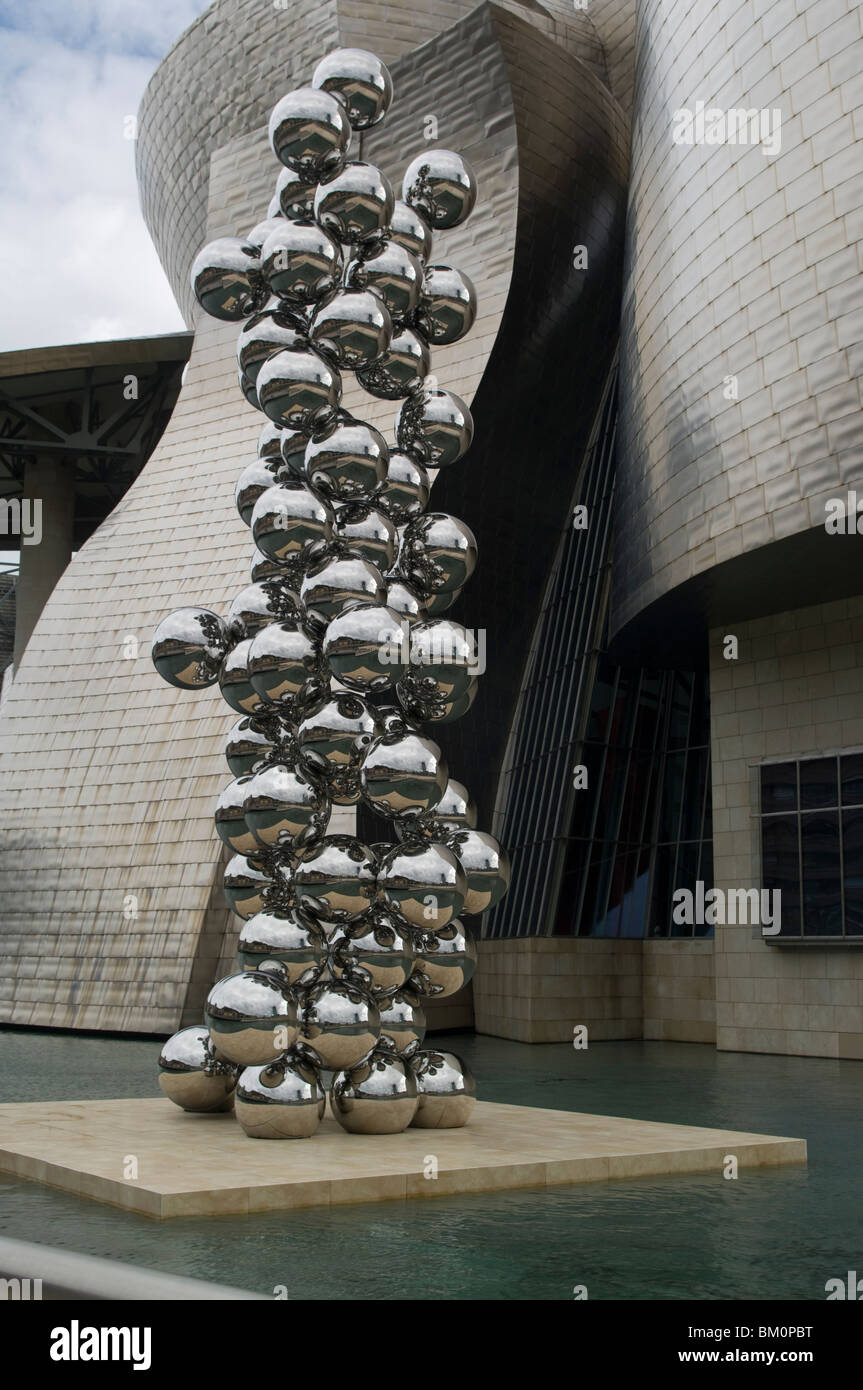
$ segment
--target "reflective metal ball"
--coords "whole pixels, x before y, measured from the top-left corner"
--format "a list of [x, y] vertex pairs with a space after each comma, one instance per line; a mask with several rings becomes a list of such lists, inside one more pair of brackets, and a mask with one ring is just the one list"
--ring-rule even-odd
[[251, 714], [261, 708], [261, 699], [251, 683], [248, 661], [252, 639], [245, 639], [230, 650], [222, 663], [218, 678], [222, 696], [232, 709], [241, 714]]
[[412, 1123], [414, 1127], [428, 1129], [445, 1129], [462, 1127], [468, 1122], [476, 1103], [476, 1086], [474, 1078], [466, 1063], [453, 1053], [432, 1048], [410, 1054], [410, 1064], [415, 1075], [418, 1091], [418, 1107]]
[[406, 730], [382, 735], [370, 744], [364, 756], [361, 771], [361, 783], [364, 799], [378, 812], [388, 818], [418, 816], [433, 809], [442, 796], [448, 780], [447, 764], [440, 748], [434, 741], [421, 734]]
[[381, 906], [377, 905], [357, 921], [345, 927], [336, 954], [333, 969], [339, 975], [344, 968], [361, 978], [370, 990], [386, 990], [399, 988], [407, 982], [416, 964], [417, 952], [412, 933]]
[[297, 1006], [286, 985], [277, 976], [266, 972], [243, 971], [218, 981], [209, 992], [205, 1007], [205, 1019], [212, 1041], [219, 1054], [240, 1065], [247, 1066], [262, 1065], [275, 1060], [298, 1037]]
[[490, 909], [500, 901], [508, 889], [510, 878], [510, 863], [508, 854], [491, 834], [467, 828], [456, 833], [449, 842], [462, 865], [467, 878], [467, 890], [463, 911], [467, 914], [478, 914]]
[[401, 245], [417, 257], [420, 262], [426, 262], [431, 253], [433, 236], [429, 223], [419, 211], [401, 199], [397, 199], [394, 204], [388, 233], [389, 239]]
[[250, 584], [234, 598], [228, 611], [228, 618], [231, 623], [240, 627], [246, 637], [252, 637], [268, 624], [278, 621], [298, 621], [302, 612], [298, 595], [288, 584], [286, 578], [279, 577], [266, 579]]
[[303, 349], [284, 349], [267, 358], [260, 370], [255, 384], [260, 408], [278, 424], [297, 430], [309, 432], [333, 419], [341, 400], [342, 382], [337, 368], [311, 348]]
[[[342, 269], [341, 251], [335, 239], [312, 219], [289, 221], [283, 219], [264, 242], [261, 252], [261, 272], [272, 293], [282, 300], [298, 305], [310, 305], [332, 292], [339, 282]], [[283, 346], [296, 347], [297, 343], [286, 342]]]
[[295, 868], [294, 881], [297, 898], [302, 907], [323, 923], [334, 924], [354, 921], [368, 911], [375, 897], [377, 862], [367, 845], [348, 835], [332, 835], [321, 839], [303, 852]]
[[284, 706], [289, 716], [312, 700], [319, 698], [326, 685], [326, 676], [319, 645], [308, 632], [293, 622], [270, 624], [255, 636], [248, 657], [249, 680], [261, 706]]
[[392, 79], [384, 63], [373, 53], [357, 48], [340, 48], [327, 55], [316, 67], [312, 80], [312, 87], [320, 88], [341, 99], [345, 105], [351, 126], [355, 130], [369, 129], [384, 118], [392, 100], [393, 92]]
[[440, 512], [429, 512], [412, 519], [406, 527], [399, 557], [399, 568], [404, 577], [422, 592], [429, 595], [460, 590], [472, 575], [477, 565], [478, 551], [476, 539], [471, 529], [459, 519]]
[[227, 626], [218, 615], [206, 609], [190, 606], [175, 610], [159, 623], [154, 633], [151, 654], [155, 669], [163, 680], [179, 689], [201, 689], [214, 685], [219, 678], [221, 665], [229, 649], [230, 641]]
[[457, 153], [443, 149], [425, 151], [413, 160], [404, 175], [402, 193], [403, 200], [420, 212], [434, 228], [447, 229], [460, 225], [468, 218], [475, 204], [477, 193], [477, 181], [471, 166]]
[[408, 1047], [422, 1044], [426, 1031], [426, 1016], [420, 996], [410, 988], [400, 987], [388, 990], [378, 998], [382, 1037], [389, 1037], [393, 1042], [397, 1051], [402, 1052]]
[[368, 1054], [378, 1040], [380, 1029], [379, 1011], [371, 994], [359, 985], [346, 980], [321, 980], [306, 991], [300, 1006], [301, 1037], [304, 1043], [313, 1050], [323, 1067], [329, 1070], [337, 1070], [353, 1066]]
[[281, 456], [268, 459], [258, 458], [244, 468], [238, 479], [235, 489], [235, 501], [239, 515], [246, 525], [250, 525], [254, 505], [260, 495], [277, 482], [276, 474], [282, 463]]
[[430, 350], [427, 343], [412, 327], [395, 328], [388, 350], [376, 361], [365, 367], [357, 369], [357, 379], [368, 393], [377, 398], [393, 400], [404, 398], [419, 391], [428, 375], [431, 361]]
[[[312, 318], [309, 328], [309, 341], [314, 349], [336, 368], [356, 371], [377, 361], [389, 350], [394, 329], [391, 316], [383, 300], [369, 290], [337, 290], [319, 305]], [[261, 407], [270, 415], [262, 393], [259, 388]]]
[[336, 508], [335, 536], [353, 551], [360, 554], [384, 574], [392, 567], [398, 546], [398, 538], [395, 524], [385, 512], [362, 501], [343, 504]]
[[227, 738], [225, 752], [228, 765], [235, 778], [239, 778], [251, 772], [255, 765], [271, 758], [273, 751], [273, 744], [266, 734], [250, 716], [242, 716], [231, 729]]
[[257, 250], [238, 237], [223, 237], [204, 246], [194, 260], [190, 274], [191, 286], [198, 302], [209, 316], [225, 321], [238, 322], [259, 307], [267, 294], [260, 276], [260, 262]]
[[327, 92], [310, 87], [303, 87], [287, 93], [275, 106], [270, 116], [268, 131], [271, 148], [279, 161], [309, 182], [316, 181], [341, 167], [350, 139], [350, 125], [345, 105]]
[[283, 167], [278, 177], [274, 196], [284, 217], [289, 220], [312, 219], [317, 183], [308, 183], [303, 180], [291, 168]]
[[216, 832], [223, 843], [235, 854], [246, 855], [253, 854], [259, 850], [258, 842], [245, 820], [244, 805], [250, 776], [244, 776], [233, 781], [224, 788], [217, 799], [214, 815]]
[[416, 1079], [408, 1063], [390, 1052], [381, 1050], [375, 1052], [350, 1070], [342, 1071], [334, 1078], [330, 1093], [331, 1109], [339, 1124], [351, 1134], [390, 1134], [403, 1132], [415, 1117], [418, 1103]]
[[255, 859], [235, 854], [224, 869], [223, 889], [226, 900], [231, 910], [241, 918], [248, 919], [264, 909], [267, 905], [267, 896], [274, 886], [273, 881], [257, 865]]
[[362, 254], [349, 262], [345, 270], [345, 285], [354, 289], [370, 289], [381, 297], [389, 310], [394, 322], [399, 323], [418, 308], [426, 283], [423, 267], [415, 255], [397, 242], [391, 240], [384, 243], [369, 254]]
[[329, 498], [344, 501], [369, 499], [386, 476], [389, 457], [389, 450], [381, 433], [371, 425], [352, 419], [346, 419], [315, 435], [306, 446], [304, 468], [307, 481], [314, 489]]
[[339, 613], [349, 606], [358, 603], [382, 603], [386, 596], [385, 586], [379, 569], [356, 552], [346, 552], [325, 558], [307, 571], [301, 586], [301, 596], [310, 624], [317, 624], [321, 630]]
[[283, 349], [302, 349], [306, 340], [295, 315], [286, 313], [282, 308], [267, 308], [248, 318], [239, 336], [237, 344], [237, 358], [239, 370], [255, 386], [261, 365], [275, 353]]
[[244, 814], [246, 822], [261, 846], [268, 848], [277, 846], [295, 849], [312, 838], [323, 834], [329, 820], [330, 804], [324, 788], [302, 772], [283, 764], [270, 764], [252, 775], [246, 787]]
[[414, 456], [397, 449], [391, 449], [389, 455], [387, 475], [376, 495], [376, 502], [391, 518], [397, 526], [405, 525], [422, 513], [429, 500], [430, 482], [426, 469]]
[[241, 967], [247, 970], [278, 970], [289, 984], [294, 985], [310, 972], [321, 966], [327, 947], [326, 937], [320, 926], [310, 917], [298, 911], [287, 913], [269, 910], [258, 913], [244, 923], [238, 942], [238, 956]]
[[395, 846], [381, 863], [378, 875], [378, 886], [386, 906], [413, 925], [431, 931], [438, 931], [449, 924], [462, 909], [467, 889], [465, 873], [454, 853], [442, 842], [423, 843], [415, 842]]
[[398, 615], [384, 605], [362, 605], [342, 612], [330, 622], [323, 640], [324, 655], [334, 676], [349, 689], [361, 694], [368, 694], [392, 688], [404, 673], [408, 656], [402, 623]]
[[452, 920], [444, 928], [425, 932], [413, 977], [418, 984], [423, 983], [426, 993], [433, 997], [449, 997], [457, 993], [469, 983], [475, 971], [477, 959], [476, 942], [460, 920]]
[[339, 172], [319, 185], [315, 195], [314, 215], [317, 222], [341, 243], [349, 245], [362, 242], [381, 233], [388, 225], [394, 207], [394, 195], [389, 179], [378, 169], [367, 162], [347, 162]]
[[325, 1111], [326, 1097], [317, 1068], [292, 1049], [287, 1055], [264, 1066], [248, 1067], [241, 1073], [237, 1087], [235, 1111], [237, 1119], [247, 1136], [258, 1139], [300, 1139], [310, 1137], [317, 1130]]
[[273, 559], [283, 562], [295, 560], [306, 563], [312, 558], [312, 548], [321, 542], [331, 541], [335, 519], [329, 505], [303, 484], [298, 482], [284, 482], [275, 485], [260, 495], [253, 507], [250, 526], [257, 547]]
[[467, 275], [448, 265], [441, 263], [427, 267], [422, 288], [421, 303], [417, 322], [425, 337], [435, 346], [454, 343], [467, 334], [475, 321], [477, 309], [476, 287]]
[[437, 468], [451, 465], [466, 453], [472, 441], [474, 429], [472, 416], [466, 403], [454, 393], [433, 388], [403, 401], [396, 417], [396, 436], [400, 447], [418, 455], [423, 462]]
[[159, 1059], [159, 1085], [164, 1094], [183, 1110], [194, 1113], [211, 1113], [215, 1111], [227, 1111], [232, 1109], [237, 1078], [236, 1072], [222, 1065], [206, 1069], [213, 1061], [208, 1027], [194, 1024], [177, 1032], [164, 1044]]

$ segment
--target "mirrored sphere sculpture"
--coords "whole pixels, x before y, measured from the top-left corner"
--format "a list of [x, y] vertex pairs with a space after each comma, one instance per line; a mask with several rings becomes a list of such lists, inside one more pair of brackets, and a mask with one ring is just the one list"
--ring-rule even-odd
[[[448, 997], [470, 982], [477, 948], [457, 915], [493, 909], [509, 882], [509, 859], [494, 837], [477, 830], [477, 807], [428, 731], [465, 715], [476, 698], [485, 664], [485, 629], [470, 630], [447, 616], [478, 564], [476, 540], [467, 523], [429, 506], [432, 470], [459, 464], [471, 447], [475, 427], [468, 403], [433, 376], [433, 348], [458, 343], [476, 322], [478, 298], [469, 274], [433, 253], [433, 232], [463, 225], [477, 199], [476, 178], [458, 151], [425, 148], [408, 164], [397, 199], [386, 171], [368, 160], [384, 149], [373, 129], [385, 118], [393, 97], [392, 77], [379, 57], [347, 46], [322, 55], [307, 83], [283, 95], [269, 115], [268, 137], [279, 167], [268, 202], [244, 235], [222, 237], [203, 247], [191, 267], [192, 286], [203, 313], [234, 324], [237, 383], [243, 399], [263, 416], [255, 457], [242, 458], [234, 494], [237, 512], [251, 533], [249, 578], [217, 609], [187, 606], [163, 618], [152, 639], [152, 661], [161, 679], [192, 693], [216, 686], [234, 720], [224, 747], [231, 780], [213, 788], [215, 834], [229, 859], [221, 875], [226, 905], [239, 921], [238, 971], [212, 985], [203, 1024], [182, 1030], [162, 1048], [158, 1084], [185, 1110], [234, 1109], [246, 1136], [297, 1139], [315, 1134], [326, 1106], [321, 1071], [332, 1072], [331, 1110], [347, 1135], [464, 1125], [475, 1097], [471, 1073], [452, 1053], [423, 1048], [428, 1001]], [[334, 824], [345, 833], [374, 810], [388, 827], [361, 839], [352, 833], [329, 834], [333, 807], [355, 808]], [[397, 411], [392, 443], [378, 429], [381, 412]], [[223, 333], [212, 337], [212, 351], [231, 353]], [[371, 398], [376, 424], [360, 417]]]

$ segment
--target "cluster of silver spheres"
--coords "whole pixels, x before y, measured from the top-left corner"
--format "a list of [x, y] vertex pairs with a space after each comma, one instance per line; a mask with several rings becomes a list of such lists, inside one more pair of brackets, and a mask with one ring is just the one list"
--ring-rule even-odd
[[[477, 947], [458, 915], [480, 913], [497, 903], [509, 884], [508, 858], [493, 836], [477, 831], [475, 804], [421, 724], [453, 720], [471, 707], [477, 684], [474, 646], [467, 629], [442, 617], [476, 567], [476, 540], [467, 525], [445, 513], [427, 512], [431, 469], [455, 464], [470, 447], [474, 426], [468, 406], [453, 392], [426, 389], [432, 343], [453, 343], [469, 331], [476, 314], [476, 292], [466, 274], [430, 259], [433, 228], [455, 228], [470, 214], [477, 194], [474, 174], [459, 154], [432, 149], [409, 164], [399, 202], [382, 171], [348, 156], [351, 133], [378, 124], [393, 99], [390, 74], [375, 54], [342, 48], [321, 61], [310, 84], [281, 98], [269, 121], [270, 144], [282, 167], [267, 217], [244, 238], [223, 238], [204, 247], [192, 266], [192, 287], [205, 312], [242, 325], [237, 348], [240, 388], [267, 417], [256, 458], [236, 483], [236, 507], [255, 538], [250, 580], [223, 618], [204, 608], [182, 607], [159, 624], [151, 649], [158, 674], [182, 690], [218, 685], [238, 716], [225, 749], [233, 778], [215, 805], [216, 830], [233, 855], [223, 877], [228, 904], [244, 921], [239, 943], [240, 972], [219, 981], [208, 995], [204, 1025], [181, 1030], [162, 1049], [160, 1085], [174, 1102], [192, 1112], [232, 1108], [248, 1136], [266, 1138], [306, 1137], [316, 1130], [325, 1107], [325, 1073], [334, 1116], [349, 1132], [376, 1133], [463, 1125], [475, 1100], [467, 1066], [448, 1052], [424, 1049], [424, 998], [451, 996], [473, 976]], [[374, 845], [327, 831], [332, 808], [362, 801], [389, 820], [398, 841]], [[394, 443], [341, 407], [343, 374], [349, 370], [371, 396], [399, 402]]]

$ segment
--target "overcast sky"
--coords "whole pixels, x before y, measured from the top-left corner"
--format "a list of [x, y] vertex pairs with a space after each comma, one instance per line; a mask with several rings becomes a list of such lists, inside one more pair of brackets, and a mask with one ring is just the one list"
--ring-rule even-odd
[[124, 137], [124, 118], [136, 113], [145, 85], [164, 54], [210, 0], [0, 0], [0, 262], [4, 266], [0, 350], [171, 332], [184, 326], [140, 213], [134, 166], [135, 142]]

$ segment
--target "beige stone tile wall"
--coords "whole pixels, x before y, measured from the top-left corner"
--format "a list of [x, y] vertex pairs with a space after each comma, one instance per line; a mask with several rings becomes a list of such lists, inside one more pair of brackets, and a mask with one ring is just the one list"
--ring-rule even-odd
[[716, 1038], [714, 963], [714, 941], [706, 938], [689, 940], [646, 939], [642, 944], [643, 1010], [643, 1037], [648, 1040], [679, 1041], [714, 1043]]
[[[757, 820], [758, 766], [762, 761], [821, 754], [863, 746], [863, 595], [711, 631], [711, 700], [715, 885], [722, 888], [760, 886], [760, 838]], [[716, 926], [716, 985], [717, 1045], [720, 1049], [863, 1058], [863, 949], [808, 946], [795, 949], [765, 944], [757, 927]], [[722, 639], [729, 631], [739, 638], [739, 660], [723, 659]]]

